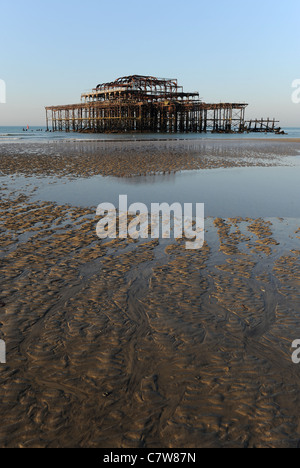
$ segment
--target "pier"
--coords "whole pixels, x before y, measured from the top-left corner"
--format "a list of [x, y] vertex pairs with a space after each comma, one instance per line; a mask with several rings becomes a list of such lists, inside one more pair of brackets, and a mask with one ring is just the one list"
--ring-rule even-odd
[[[201, 133], [205, 132], [222, 133], [242, 133], [246, 131], [258, 131], [257, 121], [245, 122], [245, 110], [248, 104], [244, 103], [219, 103], [211, 104], [203, 102], [199, 97], [199, 92], [184, 92], [183, 87], [178, 85], [177, 79], [158, 78], [147, 76], [134, 75], [120, 78], [112, 82], [100, 84], [92, 90], [81, 95], [81, 102], [77, 104], [52, 106], [46, 107], [46, 123], [47, 129], [52, 131], [108, 133], [124, 133], [128, 132], [147, 133]], [[260, 122], [265, 131], [276, 131], [275, 124], [278, 122], [269, 120]]]

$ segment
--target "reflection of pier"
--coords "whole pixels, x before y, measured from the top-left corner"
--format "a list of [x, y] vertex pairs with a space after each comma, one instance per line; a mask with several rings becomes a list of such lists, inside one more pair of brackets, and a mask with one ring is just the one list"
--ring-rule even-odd
[[182, 87], [177, 85], [177, 80], [164, 79], [142, 76], [130, 76], [121, 78], [113, 82], [99, 85], [90, 92], [81, 94], [81, 103], [69, 105], [46, 107], [46, 122], [48, 131], [52, 126], [52, 131], [63, 131], [109, 133], [113, 132], [122, 133], [126, 132], [175, 133], [186, 133], [190, 132], [199, 133], [209, 131], [219, 133], [243, 132], [246, 130], [245, 111], [247, 104], [243, 103], [228, 103], [208, 104], [201, 101], [197, 92], [189, 93], [184, 92]]

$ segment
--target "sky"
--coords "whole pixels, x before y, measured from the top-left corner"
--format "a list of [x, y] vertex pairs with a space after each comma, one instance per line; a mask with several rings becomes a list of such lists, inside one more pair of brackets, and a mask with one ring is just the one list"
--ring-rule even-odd
[[178, 79], [185, 91], [198, 91], [204, 102], [245, 102], [249, 104], [246, 118], [277, 118], [283, 126], [300, 126], [300, 104], [292, 103], [292, 82], [300, 78], [299, 47], [300, 41], [299, 24], [300, 0], [254, 0], [247, 2], [232, 0], [216, 0], [208, 2], [201, 0], [165, 0], [146, 2], [131, 0], [98, 1], [94, 0], [53, 0], [46, 2], [31, 0], [0, 0], [0, 79], [6, 82], [6, 104], [0, 104], [0, 125], [45, 125], [45, 106], [80, 102], [81, 93], [93, 88], [99, 83], [111, 81], [121, 76], [136, 74]]

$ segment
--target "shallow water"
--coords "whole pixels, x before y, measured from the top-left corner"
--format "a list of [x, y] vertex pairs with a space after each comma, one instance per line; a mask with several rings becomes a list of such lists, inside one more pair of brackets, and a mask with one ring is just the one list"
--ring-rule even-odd
[[204, 203], [206, 216], [225, 217], [243, 216], [256, 217], [288, 217], [295, 218], [300, 217], [300, 208], [299, 204], [300, 196], [300, 158], [296, 158], [299, 162], [293, 166], [233, 168], [203, 170], [199, 171], [190, 171], [173, 174], [123, 178], [95, 176], [88, 178], [77, 178], [76, 180], [47, 178], [40, 179], [27, 177], [4, 178], [3, 183], [7, 182], [16, 187], [33, 186], [38, 188], [33, 195], [33, 200], [43, 200], [78, 206], [94, 206], [104, 202], [109, 202], [118, 207], [119, 195], [123, 194], [128, 196], [128, 203], [140, 202], [146, 204], [149, 210], [151, 203], [166, 202], [170, 204], [174, 202], [187, 203]]

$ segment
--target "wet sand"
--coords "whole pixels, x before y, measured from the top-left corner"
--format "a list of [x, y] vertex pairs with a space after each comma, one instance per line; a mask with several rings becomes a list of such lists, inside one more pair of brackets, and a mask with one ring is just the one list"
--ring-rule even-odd
[[[186, 251], [184, 241], [126, 240], [100, 241], [96, 235], [95, 207], [79, 207], [32, 200], [28, 192], [2, 186], [0, 220], [1, 253], [0, 336], [7, 343], [7, 365], [0, 365], [1, 412], [0, 439], [1, 447], [272, 447], [297, 447], [300, 437], [300, 368], [291, 361], [293, 339], [300, 339], [299, 312], [299, 253], [300, 219], [206, 218], [205, 246], [199, 251]], [[142, 171], [182, 170], [205, 163], [190, 148], [174, 152], [153, 155], [153, 164], [142, 166], [153, 146], [134, 150], [133, 143], [123, 155], [121, 149], [117, 165], [115, 149], [99, 165], [99, 155], [91, 152], [70, 154], [64, 148], [53, 146], [61, 152], [54, 164], [50, 149], [25, 148], [24, 154], [10, 146], [0, 158], [2, 175], [17, 174], [87, 176], [94, 172], [132, 175]], [[224, 143], [214, 147], [205, 164], [247, 164], [279, 164], [283, 150], [274, 144], [242, 149]], [[286, 146], [283, 155], [295, 155], [295, 147]], [[133, 159], [127, 163], [125, 156], [133, 153]]]
[[115, 141], [101, 142], [67, 141], [63, 143], [59, 142], [16, 144], [0, 144], [0, 175], [18, 175], [46, 177], [89, 177], [96, 175], [119, 177], [129, 177], [158, 174], [167, 174], [185, 170], [193, 170], [240, 167], [267, 166], [281, 165], [283, 156], [294, 156], [300, 153], [300, 145], [294, 142], [288, 143], [274, 141], [246, 140], [248, 141], [216, 140], [193, 140], [173, 141], [151, 141], [121, 142]]

